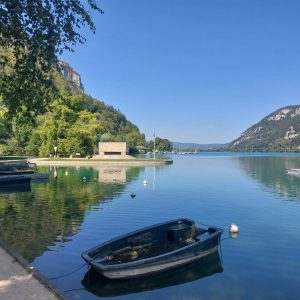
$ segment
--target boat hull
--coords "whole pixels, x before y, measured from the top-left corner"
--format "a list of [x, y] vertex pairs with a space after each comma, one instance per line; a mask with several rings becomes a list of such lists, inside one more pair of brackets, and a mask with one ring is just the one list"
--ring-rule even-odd
[[[119, 279], [136, 277], [150, 275], [158, 272], [162, 272], [183, 266], [208, 255], [218, 250], [222, 230], [214, 227], [210, 227], [206, 229], [199, 228], [194, 225], [194, 222], [188, 219], [180, 219], [159, 224], [125, 235], [100, 245], [83, 253], [82, 257], [86, 260], [89, 265], [101, 274], [111, 279]], [[135, 256], [128, 258], [128, 255], [133, 253]]]
[[0, 176], [0, 187], [1, 185], [14, 184], [25, 184], [30, 183], [31, 179], [31, 178], [20, 175], [12, 175], [8, 176]]
[[153, 276], [143, 276], [141, 277], [117, 280], [113, 279], [109, 279], [96, 271], [92, 268], [86, 273], [82, 281], [82, 285], [90, 292], [99, 297], [113, 297], [126, 295], [134, 293], [142, 292], [174, 286], [183, 284], [197, 280], [223, 272], [223, 268], [219, 253], [217, 250], [215, 252], [189, 264], [185, 264], [184, 266], [157, 273]]
[[183, 258], [174, 259], [157, 264], [158, 263], [151, 263], [132, 267], [120, 268], [117, 270], [105, 270], [97, 268], [96, 270], [101, 274], [108, 278], [112, 279], [135, 278], [133, 277], [146, 276], [151, 275], [155, 273], [167, 271], [172, 269], [181, 267], [188, 264], [198, 260], [218, 250], [218, 246], [213, 248], [205, 251], [201, 251], [197, 254], [191, 253], [191, 255]]

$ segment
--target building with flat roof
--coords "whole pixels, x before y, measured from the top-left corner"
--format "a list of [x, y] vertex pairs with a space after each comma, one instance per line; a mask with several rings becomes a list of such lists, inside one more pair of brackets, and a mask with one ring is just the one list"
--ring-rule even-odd
[[119, 157], [117, 156], [125, 157], [128, 155], [129, 151], [129, 146], [127, 142], [99, 142], [99, 156], [102, 157], [108, 157], [106, 156], [113, 157]]

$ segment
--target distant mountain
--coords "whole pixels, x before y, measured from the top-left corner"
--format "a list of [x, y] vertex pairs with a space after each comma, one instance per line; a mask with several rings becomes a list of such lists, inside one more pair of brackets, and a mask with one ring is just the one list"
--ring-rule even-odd
[[190, 143], [172, 142], [173, 146], [173, 150], [212, 150], [222, 148], [227, 146], [229, 144], [204, 144]]
[[228, 148], [235, 151], [237, 150], [244, 151], [300, 151], [300, 105], [291, 105], [279, 109], [264, 118], [259, 122], [252, 126], [244, 132], [242, 133], [240, 137], [229, 144]]

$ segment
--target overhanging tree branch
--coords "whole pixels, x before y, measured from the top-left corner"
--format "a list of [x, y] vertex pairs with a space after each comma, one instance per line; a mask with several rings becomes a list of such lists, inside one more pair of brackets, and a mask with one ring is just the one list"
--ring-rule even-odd
[[93, 32], [95, 32], [95, 27], [89, 9], [103, 13], [94, 0], [88, 0], [85, 5], [80, 0], [0, 0], [0, 92], [3, 104], [8, 108], [11, 115], [15, 114], [23, 105], [35, 112], [37, 112], [46, 104], [50, 101], [51, 97], [56, 91], [52, 79], [51, 72], [57, 64], [57, 56], [66, 50], [73, 51], [73, 48], [76, 44], [85, 42], [85, 38], [77, 31], [83, 27], [87, 27]]

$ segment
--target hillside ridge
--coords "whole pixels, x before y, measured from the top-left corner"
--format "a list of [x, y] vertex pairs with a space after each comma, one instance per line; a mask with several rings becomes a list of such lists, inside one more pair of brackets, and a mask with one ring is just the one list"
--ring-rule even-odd
[[241, 134], [240, 137], [234, 140], [229, 144], [228, 148], [232, 150], [247, 151], [300, 151], [300, 105], [290, 105], [278, 109], [265, 117], [262, 120], [250, 127]]

